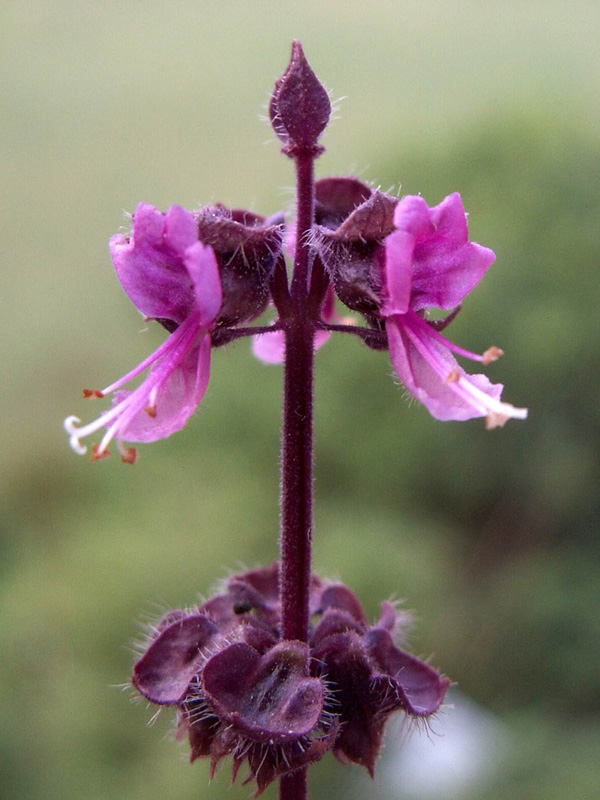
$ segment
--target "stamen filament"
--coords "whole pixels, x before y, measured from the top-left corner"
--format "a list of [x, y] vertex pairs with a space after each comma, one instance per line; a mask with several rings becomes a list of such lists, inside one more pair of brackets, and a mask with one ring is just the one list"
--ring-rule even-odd
[[429, 344], [426, 337], [430, 334], [419, 328], [415, 330], [411, 325], [412, 319], [403, 318], [404, 326], [402, 326], [418, 351], [446, 385], [470, 405], [474, 407], [482, 416], [486, 416], [490, 413], [502, 418], [512, 418], [525, 419], [528, 413], [527, 409], [515, 407], [492, 397], [478, 387], [464, 374], [459, 374], [457, 380], [454, 369], [448, 373], [448, 367], [440, 358], [438, 353]]
[[[483, 354], [478, 354], [467, 350], [457, 345], [445, 337], [415, 312], [409, 309], [404, 316], [423, 330], [446, 348], [462, 356], [485, 364], [492, 360], [489, 355]], [[503, 353], [499, 348], [489, 348], [486, 353], [493, 351], [497, 357]]]
[[[103, 390], [104, 395], [121, 387], [147, 367], [153, 365], [162, 355], [162, 361], [153, 375], [149, 376], [135, 389], [122, 400], [102, 413], [97, 419], [80, 428], [76, 427], [81, 421], [77, 416], [70, 416], [64, 421], [64, 426], [70, 437], [70, 445], [77, 454], [84, 455], [88, 448], [80, 443], [82, 439], [106, 426], [106, 431], [94, 453], [96, 459], [102, 457], [113, 438], [117, 437], [120, 430], [126, 429], [132, 419], [146, 407], [155, 409], [158, 392], [188, 352], [194, 339], [201, 333], [209, 335], [200, 328], [198, 316], [192, 313], [179, 328], [150, 356], [125, 376]], [[134, 456], [128, 451], [122, 450], [120, 445], [121, 455], [130, 461]]]
[[154, 363], [157, 359], [161, 357], [166, 350], [173, 346], [178, 339], [185, 334], [190, 325], [190, 321], [195, 316], [190, 314], [186, 319], [152, 354], [145, 359], [132, 370], [112, 384], [100, 391], [105, 395], [111, 393], [120, 388], [130, 381]]

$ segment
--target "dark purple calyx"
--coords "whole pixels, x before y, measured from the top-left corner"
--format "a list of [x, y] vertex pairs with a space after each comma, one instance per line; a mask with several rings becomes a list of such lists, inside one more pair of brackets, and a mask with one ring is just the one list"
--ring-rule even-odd
[[353, 631], [361, 636], [365, 631], [366, 626], [360, 623], [349, 613], [335, 608], [331, 608], [326, 611], [316, 626], [311, 636], [310, 643], [312, 648], [318, 647], [323, 640], [330, 636], [340, 633], [344, 633], [348, 631]]
[[398, 200], [377, 190], [373, 191], [353, 177], [325, 179], [316, 183], [316, 218], [319, 223], [316, 227], [315, 246], [334, 286], [337, 295], [346, 306], [370, 317], [377, 314], [381, 303], [381, 293], [383, 277], [383, 241], [394, 229], [392, 217]]
[[324, 685], [320, 679], [308, 677], [309, 650], [306, 644], [294, 641], [284, 641], [262, 656], [245, 643], [235, 643], [207, 661], [202, 674], [202, 686], [205, 697], [219, 718], [233, 724], [235, 728], [257, 742], [280, 744], [298, 739], [309, 734], [318, 726], [324, 704]]
[[202, 651], [212, 640], [218, 632], [217, 627], [203, 614], [195, 614], [177, 620], [163, 629], [134, 666], [132, 680], [136, 688], [150, 701], [162, 705], [174, 705], [183, 701], [190, 683], [199, 671], [204, 660]]
[[352, 630], [361, 636], [368, 628], [366, 616], [357, 596], [347, 587], [341, 584], [333, 584], [324, 588], [320, 599], [320, 603], [317, 613], [323, 615], [315, 626], [310, 641], [312, 647], [316, 647], [324, 639], [335, 634]]
[[382, 675], [383, 682], [390, 691], [389, 701], [397, 708], [401, 708], [410, 715], [424, 717], [436, 713], [443, 701], [450, 682], [448, 678], [442, 677], [433, 667], [396, 647], [389, 632], [380, 628], [372, 628], [364, 638], [365, 647]]
[[[356, 594], [343, 584], [327, 584], [312, 574], [309, 591], [310, 628], [308, 644], [294, 640], [281, 640], [280, 565], [276, 561], [269, 566], [231, 575], [218, 594], [206, 601], [196, 612], [170, 611], [155, 625], [146, 653], [134, 664], [133, 683], [152, 703], [177, 705], [178, 723], [177, 738], [189, 737], [192, 761], [201, 757], [209, 758], [211, 776], [222, 758], [233, 757], [233, 778], [245, 762], [260, 794], [273, 780], [302, 769], [332, 750], [340, 762], [361, 764], [373, 775], [387, 717], [399, 710], [413, 717], [427, 717], [439, 710], [450, 681], [427, 664], [399, 649], [394, 642], [408, 626], [409, 617], [389, 602], [382, 602], [379, 621], [371, 627]], [[327, 191], [341, 188], [331, 183]]]
[[406, 624], [409, 618], [407, 614], [401, 614], [400, 616], [392, 602], [387, 601], [381, 602], [381, 613], [376, 627], [384, 629], [393, 632], [399, 622]]
[[310, 67], [302, 49], [300, 42], [296, 40], [292, 44], [291, 58], [286, 70], [276, 82], [269, 108], [271, 124], [277, 136], [286, 145], [283, 149], [286, 154], [293, 155], [301, 151], [307, 151], [317, 155], [324, 149], [317, 145], [318, 139], [328, 123], [331, 112], [331, 106], [328, 94]]
[[315, 184], [315, 220], [317, 224], [332, 229], [337, 229], [354, 210], [368, 200], [372, 193], [371, 188], [353, 176], [329, 177], [318, 180]]
[[347, 612], [357, 622], [366, 625], [367, 619], [361, 604], [354, 592], [342, 584], [331, 584], [325, 588], [322, 593], [319, 611], [322, 613], [330, 609], [336, 609]]
[[211, 756], [218, 720], [206, 713], [206, 703], [191, 701], [178, 709], [176, 736], [178, 741], [187, 735], [190, 746], [190, 762], [194, 761], [199, 758]]
[[250, 776], [244, 783], [255, 780], [257, 787], [256, 796], [260, 795], [274, 779], [287, 775], [318, 761], [332, 748], [339, 730], [339, 724], [338, 720], [333, 720], [329, 728], [320, 736], [310, 739], [303, 740], [300, 748], [299, 743], [294, 742], [265, 749], [264, 746], [255, 745], [248, 751], [248, 762], [250, 769]]
[[365, 767], [373, 775], [376, 760], [381, 744], [386, 717], [379, 701], [379, 692], [373, 690], [373, 667], [360, 637], [356, 632], [348, 631], [326, 637], [313, 650], [313, 657], [323, 663], [323, 670], [335, 692], [336, 710], [341, 726], [340, 732], [334, 746], [334, 753], [342, 763], [356, 763]]
[[230, 326], [254, 319], [264, 311], [269, 301], [269, 282], [282, 247], [283, 225], [278, 217], [267, 221], [261, 216], [242, 209], [228, 209], [221, 205], [202, 208], [195, 214], [200, 240], [213, 248], [218, 261], [223, 293], [223, 303], [216, 323], [217, 327]]
[[277, 611], [279, 607], [279, 562], [275, 561], [269, 567], [253, 569], [243, 573], [231, 576], [227, 581], [227, 587], [230, 594], [237, 598], [247, 598], [252, 607], [266, 610]]

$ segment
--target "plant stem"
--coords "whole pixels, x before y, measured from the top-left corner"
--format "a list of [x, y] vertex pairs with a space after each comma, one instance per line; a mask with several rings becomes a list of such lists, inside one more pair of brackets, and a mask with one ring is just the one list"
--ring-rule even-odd
[[[313, 504], [313, 374], [315, 325], [308, 312], [308, 295], [310, 280], [310, 267], [307, 234], [313, 225], [314, 201], [313, 154], [299, 153], [296, 157], [297, 193], [297, 243], [291, 287], [291, 306], [285, 322], [285, 353], [281, 472], [281, 532], [280, 539], [281, 559], [280, 586], [282, 638], [306, 642], [308, 638]], [[280, 800], [307, 800], [307, 770], [303, 769], [280, 779]]]
[[281, 800], [304, 800], [307, 796], [307, 769], [303, 769], [289, 775], [283, 776], [280, 780], [280, 796]]
[[282, 625], [281, 638], [306, 642], [308, 633], [312, 530], [313, 473], [313, 331], [311, 326], [290, 321], [286, 334], [286, 355], [284, 382], [281, 484], [281, 561], [280, 584]]
[[309, 258], [310, 254], [307, 237], [312, 228], [314, 217], [314, 179], [313, 168], [314, 154], [310, 152], [300, 152], [295, 156], [296, 176], [296, 249], [291, 288], [292, 299], [304, 301], [302, 311], [305, 311], [305, 302], [309, 290], [310, 268]]
[[280, 585], [282, 616], [282, 638], [307, 641], [309, 613], [308, 607], [311, 559], [313, 488], [313, 360], [314, 322], [308, 318], [308, 294], [310, 274], [309, 249], [306, 243], [306, 235], [312, 229], [314, 210], [313, 155], [300, 153], [296, 157], [297, 189], [297, 243], [291, 287], [291, 308], [285, 323], [285, 353], [281, 477], [281, 570]]

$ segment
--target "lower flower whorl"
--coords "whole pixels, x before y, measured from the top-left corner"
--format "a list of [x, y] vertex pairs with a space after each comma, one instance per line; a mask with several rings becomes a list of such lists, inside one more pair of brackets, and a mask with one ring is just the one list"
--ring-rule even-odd
[[314, 575], [311, 583], [310, 610], [312, 622], [309, 643], [280, 639], [279, 564], [275, 564], [229, 577], [221, 592], [191, 611], [170, 611], [153, 628], [148, 646], [134, 666], [132, 681], [139, 692], [154, 704], [176, 706], [178, 717], [177, 737], [189, 736], [192, 761], [203, 756], [211, 759], [211, 776], [222, 757], [232, 755], [234, 778], [245, 760], [259, 795], [271, 781], [309, 765], [331, 749], [341, 762], [363, 764], [372, 775], [386, 720], [397, 709], [413, 717], [427, 717], [438, 711], [450, 682], [425, 663], [399, 649], [393, 641], [403, 619], [391, 603], [383, 602], [380, 620], [371, 627], [356, 596], [342, 584], [326, 584]]

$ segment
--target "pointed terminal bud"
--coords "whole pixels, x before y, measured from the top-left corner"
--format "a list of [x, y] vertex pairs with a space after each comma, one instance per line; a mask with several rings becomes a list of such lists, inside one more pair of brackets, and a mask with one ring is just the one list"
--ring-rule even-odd
[[331, 106], [328, 94], [310, 67], [307, 61], [299, 41], [295, 40], [292, 45], [292, 51], [289, 64], [282, 76], [277, 80], [270, 104], [269, 111], [272, 126], [277, 136], [285, 145], [284, 152], [291, 156], [297, 150], [314, 150], [317, 155], [323, 150], [317, 144], [318, 139], [328, 123], [331, 112]]

